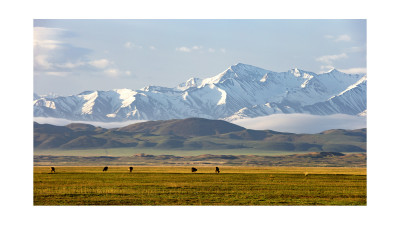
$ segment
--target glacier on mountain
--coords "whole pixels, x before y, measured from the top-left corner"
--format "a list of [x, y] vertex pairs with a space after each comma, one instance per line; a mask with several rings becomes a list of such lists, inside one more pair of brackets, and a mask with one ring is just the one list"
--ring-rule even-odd
[[366, 115], [366, 89], [367, 75], [347, 74], [334, 69], [326, 73], [318, 74], [296, 68], [285, 72], [275, 72], [249, 65], [239, 63], [230, 67], [223, 72], [213, 77], [203, 79], [197, 78], [191, 78], [173, 88], [154, 86], [148, 86], [139, 90], [123, 89], [118, 89], [106, 91], [86, 91], [76, 95], [68, 96], [40, 96], [34, 93], [34, 117], [47, 117], [62, 118], [70, 120], [112, 122], [134, 120], [157, 120], [178, 119], [192, 117], [199, 117], [211, 119], [223, 119], [228, 121], [277, 114], [303, 113], [318, 115], [344, 114], [353, 115]]

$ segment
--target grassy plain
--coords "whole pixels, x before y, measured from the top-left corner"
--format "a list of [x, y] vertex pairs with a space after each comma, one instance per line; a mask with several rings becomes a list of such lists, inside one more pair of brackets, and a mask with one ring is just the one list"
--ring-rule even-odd
[[310, 153], [307, 151], [286, 151], [255, 149], [214, 149], [186, 150], [172, 149], [164, 150], [166, 149], [144, 148], [95, 148], [91, 149], [75, 149], [71, 150], [61, 149], [35, 149], [35, 155], [42, 155], [65, 156], [130, 156], [142, 153], [156, 155], [166, 155], [191, 156], [195, 156], [204, 154], [225, 155], [266, 155], [270, 156], [279, 155], [288, 155], [293, 154]]
[[129, 173], [128, 167], [116, 167], [110, 167], [107, 172], [102, 172], [102, 167], [56, 167], [56, 173], [50, 173], [50, 167], [34, 167], [34, 205], [366, 205], [366, 168], [356, 168], [284, 167], [221, 167], [221, 173], [217, 175], [214, 171], [215, 167], [198, 167], [198, 172], [192, 174], [189, 167], [134, 167], [133, 173]]

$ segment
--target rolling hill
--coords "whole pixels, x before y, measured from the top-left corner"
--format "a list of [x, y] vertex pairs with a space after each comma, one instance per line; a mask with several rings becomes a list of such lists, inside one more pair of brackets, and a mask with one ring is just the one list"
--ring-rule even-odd
[[200, 118], [189, 118], [187, 119], [181, 119], [153, 121], [138, 123], [119, 128], [107, 129], [86, 124], [80, 124], [76, 123], [65, 126], [59, 126], [44, 124], [34, 123], [34, 146], [35, 150], [44, 149], [76, 149], [111, 148], [140, 148], [173, 149], [191, 150], [196, 149], [218, 149], [249, 148], [280, 151], [345, 152], [366, 152], [366, 129], [350, 130], [331, 130], [315, 134], [301, 134], [285, 133], [268, 130], [250, 130], [228, 122], [220, 120], [212, 120]]

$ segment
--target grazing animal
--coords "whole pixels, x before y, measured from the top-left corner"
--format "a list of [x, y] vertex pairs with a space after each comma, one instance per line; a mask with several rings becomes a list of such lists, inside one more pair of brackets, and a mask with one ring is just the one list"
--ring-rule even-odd
[[198, 171], [197, 170], [196, 168], [192, 167], [191, 171], [194, 172]]
[[216, 168], [215, 172], [218, 173], [220, 173], [219, 167], [216, 167]]
[[108, 169], [108, 167], [107, 166], [103, 168], [103, 172], [107, 171]]
[[55, 167], [51, 167], [51, 173], [53, 173], [54, 172], [55, 174]]
[[132, 172], [133, 171], [133, 167], [129, 167], [129, 171]]

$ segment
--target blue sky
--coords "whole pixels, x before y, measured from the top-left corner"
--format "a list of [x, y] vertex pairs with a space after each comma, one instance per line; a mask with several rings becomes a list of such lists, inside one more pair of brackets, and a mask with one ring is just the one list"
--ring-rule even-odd
[[41, 20], [34, 20], [34, 92], [40, 94], [55, 93], [61, 95], [72, 95], [87, 90], [107, 90], [119, 88], [139, 89], [148, 85], [155, 85], [173, 87], [192, 77], [204, 78], [216, 75], [231, 66], [240, 62], [279, 72], [297, 68], [318, 73], [328, 71], [333, 67], [347, 73], [366, 73], [366, 20], [241, 20], [75, 20]]

